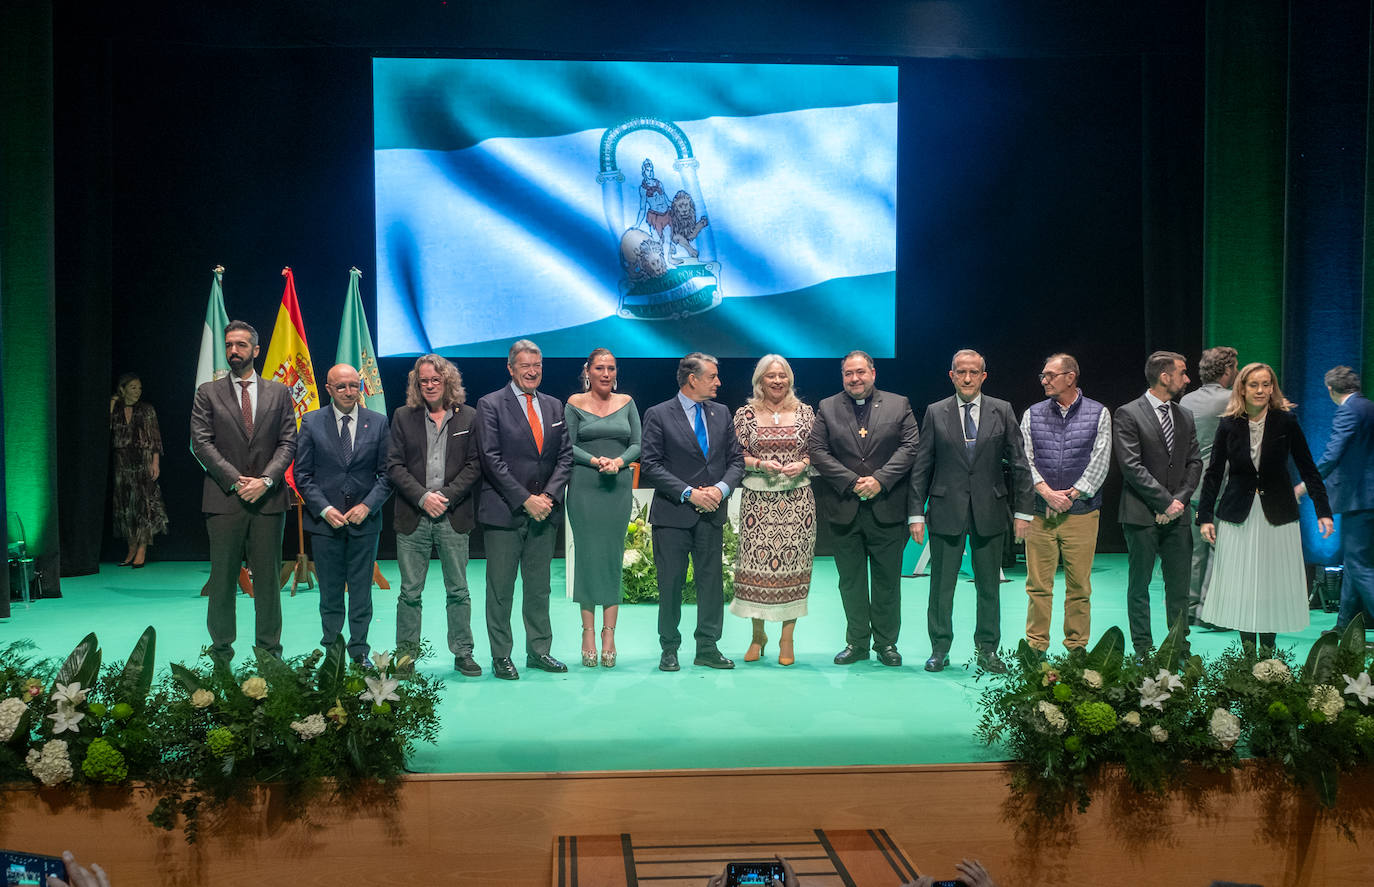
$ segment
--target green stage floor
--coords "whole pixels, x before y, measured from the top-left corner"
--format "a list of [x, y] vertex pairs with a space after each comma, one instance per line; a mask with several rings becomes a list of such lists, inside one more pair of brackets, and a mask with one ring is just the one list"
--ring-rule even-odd
[[[762, 663], [741, 662], [750, 637], [750, 622], [727, 614], [721, 650], [738, 662], [733, 672], [692, 667], [688, 655], [679, 674], [659, 673], [655, 606], [622, 606], [617, 631], [619, 662], [614, 670], [581, 668], [579, 607], [563, 596], [562, 560], [554, 562], [554, 655], [569, 664], [570, 673], [558, 676], [526, 668], [519, 654], [520, 681], [502, 682], [491, 676], [483, 608], [484, 562], [469, 565], [477, 659], [486, 671], [481, 678], [465, 679], [452, 670], [452, 657], [439, 654], [420, 668], [444, 679], [442, 727], [438, 745], [421, 747], [411, 765], [420, 772], [503, 772], [920, 764], [1001, 760], [1002, 753], [973, 739], [980, 685], [963, 663], [972, 657], [973, 589], [962, 579], [955, 610], [954, 666], [935, 676], [921, 670], [929, 649], [924, 628], [928, 578], [903, 579], [902, 669], [884, 668], [872, 660], [842, 669], [830, 661], [843, 644], [844, 631], [832, 560], [816, 561], [808, 615], [797, 623], [795, 665], [786, 669], [776, 664], [776, 627]], [[159, 670], [169, 661], [191, 662], [207, 639], [201, 587], [208, 576], [208, 564], [155, 562], [140, 571], [106, 565], [98, 575], [63, 579], [64, 598], [15, 604], [11, 619], [0, 619], [0, 643], [24, 637], [38, 642], [41, 656], [64, 657], [87, 632], [96, 630], [107, 662], [125, 657], [146, 625], [156, 626]], [[1112, 625], [1125, 626], [1125, 555], [1099, 555], [1094, 566], [1093, 637]], [[294, 598], [283, 592], [284, 644], [288, 657], [309, 652], [319, 640], [318, 592], [302, 588]], [[1024, 569], [1014, 568], [1001, 588], [1003, 646], [1014, 647], [1025, 629]], [[380, 565], [393, 590], [374, 589], [373, 648], [390, 649], [394, 638], [397, 565], [389, 560]], [[426, 590], [425, 634], [436, 650], [445, 651], [442, 585], [436, 560]], [[1305, 650], [1336, 617], [1316, 610], [1308, 630], [1280, 637], [1280, 644]], [[1235, 639], [1234, 633], [1193, 632], [1193, 650], [1204, 655], [1218, 652]], [[247, 654], [252, 635], [252, 601], [239, 595], [239, 658]], [[1152, 589], [1156, 641], [1163, 640], [1162, 586], [1157, 577]], [[696, 608], [684, 606], [683, 632], [689, 646]], [[516, 624], [516, 651], [523, 650], [523, 631]], [[1057, 613], [1051, 637], [1061, 638]]]

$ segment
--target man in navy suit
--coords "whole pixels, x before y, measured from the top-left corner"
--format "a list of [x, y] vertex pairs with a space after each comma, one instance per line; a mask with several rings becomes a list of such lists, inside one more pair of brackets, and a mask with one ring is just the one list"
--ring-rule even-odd
[[1326, 483], [1332, 510], [1341, 515], [1344, 576], [1336, 629], [1340, 631], [1363, 608], [1367, 626], [1374, 626], [1374, 405], [1361, 391], [1361, 379], [1349, 366], [1337, 366], [1325, 374], [1324, 380], [1332, 399], [1338, 406], [1333, 418], [1331, 435], [1316, 467]]
[[694, 570], [697, 603], [696, 653], [693, 664], [722, 669], [734, 668], [734, 663], [718, 651], [723, 619], [723, 526], [727, 518], [727, 498], [744, 477], [744, 461], [728, 408], [712, 401], [720, 383], [716, 358], [696, 351], [682, 358], [677, 372], [678, 395], [644, 412], [640, 476], [656, 491], [649, 514], [659, 594], [660, 671], [679, 671], [677, 652], [682, 640], [679, 626], [689, 556]]
[[330, 368], [325, 381], [332, 404], [304, 415], [297, 441], [294, 478], [305, 504], [303, 513], [306, 532], [311, 534], [313, 559], [320, 586], [321, 645], [330, 645], [343, 629], [346, 587], [349, 634], [348, 655], [365, 666], [370, 647], [366, 638], [372, 615], [372, 576], [381, 527], [381, 508], [392, 492], [384, 469], [389, 432], [387, 416], [360, 406], [361, 384], [358, 370], [344, 363]]
[[499, 679], [516, 680], [520, 676], [510, 657], [513, 644], [510, 623], [516, 573], [522, 576], [522, 606], [528, 666], [555, 673], [566, 672], [568, 667], [550, 654], [552, 635], [549, 614], [550, 570], [564, 498], [574, 458], [564, 419], [564, 405], [558, 399], [536, 391], [542, 380], [542, 353], [534, 342], [522, 339], [512, 345], [507, 356], [511, 383], [481, 398], [477, 405], [478, 434], [484, 482], [478, 498], [477, 517], [483, 528], [486, 557], [486, 618], [493, 659], [493, 672]]

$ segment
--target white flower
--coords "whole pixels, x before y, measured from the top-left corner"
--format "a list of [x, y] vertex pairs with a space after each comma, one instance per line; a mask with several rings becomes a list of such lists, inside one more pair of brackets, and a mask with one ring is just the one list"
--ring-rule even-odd
[[1132, 711], [1125, 714], [1122, 718], [1122, 723], [1132, 728], [1139, 727], [1142, 720], [1139, 712]]
[[46, 717], [54, 720], [53, 731], [55, 735], [66, 731], [79, 732], [79, 722], [85, 717], [84, 713], [77, 712], [73, 706], [64, 700], [59, 702], [55, 711]]
[[644, 556], [642, 552], [636, 549], [626, 549], [622, 559], [622, 564], [623, 568], [630, 568], [640, 563], [644, 560]]
[[304, 720], [291, 722], [290, 727], [297, 732], [301, 739], [308, 740], [315, 738], [324, 732], [326, 728], [326, 722], [323, 715], [318, 713], [307, 716]]
[[264, 678], [256, 675], [248, 678], [241, 684], [241, 689], [244, 694], [249, 697], [258, 700], [264, 699], [268, 692], [268, 686]]
[[1101, 675], [1098, 671], [1090, 669], [1085, 669], [1082, 674], [1084, 682], [1087, 686], [1093, 689], [1100, 689], [1103, 685], [1103, 680]]
[[1139, 707], [1143, 709], [1147, 707], [1154, 707], [1157, 711], [1162, 711], [1163, 703], [1171, 697], [1171, 693], [1157, 679], [1145, 678], [1142, 683]]
[[1161, 725], [1152, 725], [1149, 732], [1153, 741], [1157, 743], [1162, 743], [1167, 741], [1169, 734]]
[[1271, 658], [1256, 663], [1252, 669], [1252, 674], [1257, 680], [1267, 683], [1291, 683], [1293, 678], [1288, 666], [1280, 660]]
[[28, 707], [25, 702], [17, 698], [9, 698], [0, 703], [0, 743], [9, 741], [13, 736], [24, 713]]
[[392, 654], [388, 652], [374, 652], [371, 657], [374, 664], [378, 671], [384, 673], [390, 665], [392, 660]]
[[1183, 683], [1179, 677], [1169, 672], [1165, 669], [1161, 668], [1155, 679], [1164, 689], [1172, 692], [1183, 688]]
[[1328, 720], [1336, 718], [1344, 708], [1344, 702], [1336, 688], [1329, 685], [1318, 685], [1313, 688], [1312, 693], [1309, 699], [1308, 706], [1315, 711], [1321, 711]]
[[1040, 701], [1037, 706], [1037, 710], [1042, 717], [1048, 728], [1048, 732], [1059, 734], [1064, 732], [1067, 726], [1067, 720], [1060, 708], [1047, 701]]
[[1240, 737], [1241, 733], [1240, 720], [1227, 709], [1218, 707], [1213, 712], [1209, 722], [1209, 732], [1222, 748], [1228, 750], [1234, 746]]
[[211, 705], [215, 700], [215, 694], [207, 689], [201, 688], [194, 691], [190, 700], [193, 707], [198, 709], [202, 709]]
[[[1344, 694], [1355, 696], [1361, 704], [1368, 705], [1374, 702], [1374, 686], [1371, 682], [1370, 676], [1366, 670], [1353, 679], [1348, 675], [1342, 675], [1347, 683]], [[0, 724], [0, 733], [3, 733], [3, 726]]]
[[30, 749], [26, 758], [26, 763], [31, 772], [45, 785], [51, 786], [69, 780], [74, 773], [68, 754], [67, 742], [60, 740], [50, 740], [43, 745], [42, 749]]
[[65, 702], [72, 707], [84, 701], [88, 691], [80, 686], [79, 682], [73, 682], [65, 685], [56, 683], [51, 699], [61, 704]]
[[395, 692], [399, 685], [399, 680], [394, 678], [374, 677], [368, 677], [364, 679], [369, 689], [359, 694], [359, 698], [364, 701], [370, 701], [378, 705], [389, 700], [399, 701], [399, 697]]

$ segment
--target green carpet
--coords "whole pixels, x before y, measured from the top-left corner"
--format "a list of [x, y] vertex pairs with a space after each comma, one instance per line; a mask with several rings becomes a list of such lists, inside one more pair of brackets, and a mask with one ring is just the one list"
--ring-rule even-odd
[[[438, 745], [421, 747], [411, 766], [421, 772], [479, 772], [916, 764], [1000, 760], [1002, 753], [973, 739], [980, 685], [963, 665], [972, 657], [973, 588], [962, 579], [956, 601], [954, 666], [935, 676], [921, 670], [929, 649], [924, 626], [928, 578], [903, 579], [903, 668], [890, 670], [872, 660], [842, 669], [830, 661], [843, 644], [844, 631], [832, 560], [823, 557], [816, 564], [808, 615], [797, 623], [796, 665], [786, 669], [776, 664], [776, 631], [759, 664], [740, 661], [750, 638], [750, 622], [727, 614], [721, 650], [738, 662], [733, 672], [692, 667], [688, 656], [676, 675], [657, 672], [656, 607], [622, 606], [617, 633], [619, 664], [613, 670], [581, 668], [579, 607], [563, 596], [562, 561], [554, 562], [554, 655], [570, 664], [568, 675], [553, 675], [527, 668], [518, 654], [519, 682], [502, 682], [491, 676], [483, 608], [484, 562], [469, 565], [477, 659], [486, 671], [482, 678], [466, 679], [452, 670], [452, 657], [440, 654], [420, 668], [444, 679], [442, 727]], [[144, 570], [105, 566], [98, 575], [63, 579], [64, 597], [14, 605], [12, 618], [0, 620], [0, 643], [24, 637], [38, 642], [42, 656], [64, 657], [88, 631], [97, 631], [106, 661], [125, 658], [146, 624], [157, 627], [159, 670], [170, 661], [192, 662], [206, 643], [205, 600], [198, 593], [209, 573], [205, 563], [152, 563]], [[1093, 574], [1093, 638], [1112, 625], [1125, 626], [1125, 555], [1099, 555]], [[318, 593], [302, 588], [294, 598], [282, 593], [286, 655], [306, 654], [319, 640]], [[1025, 629], [1024, 569], [1011, 569], [1002, 588], [1002, 644], [1013, 648]], [[380, 566], [394, 590], [374, 589], [374, 620], [370, 636], [374, 649], [390, 649], [394, 637], [397, 566], [388, 560]], [[425, 634], [436, 650], [446, 651], [441, 577], [437, 561], [432, 564], [426, 594]], [[1280, 636], [1280, 644], [1305, 650], [1336, 616], [1315, 611], [1307, 631]], [[252, 601], [239, 595], [237, 656], [246, 656], [252, 635]], [[1193, 650], [1204, 655], [1218, 652], [1235, 639], [1234, 633], [1193, 632]], [[1162, 586], [1157, 577], [1152, 590], [1156, 642], [1163, 639]], [[683, 633], [690, 646], [696, 608], [684, 606]], [[523, 633], [517, 617], [515, 648], [523, 651]], [[1057, 612], [1051, 637], [1061, 638]], [[1055, 604], [1062, 607], [1062, 575]]]

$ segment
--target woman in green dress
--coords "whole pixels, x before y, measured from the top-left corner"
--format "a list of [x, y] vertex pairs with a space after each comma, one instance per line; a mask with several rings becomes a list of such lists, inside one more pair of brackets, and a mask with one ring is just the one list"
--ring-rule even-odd
[[594, 667], [598, 664], [595, 625], [595, 606], [604, 608], [599, 663], [606, 668], [614, 667], [616, 659], [614, 632], [622, 591], [621, 582], [625, 537], [633, 506], [633, 472], [621, 470], [639, 458], [641, 437], [640, 416], [631, 397], [617, 393], [617, 369], [614, 356], [605, 348], [596, 348], [589, 357], [582, 372], [583, 392], [568, 397], [565, 417], [574, 455], [574, 465], [566, 501], [566, 512], [575, 541], [574, 599], [580, 604], [583, 629], [581, 649], [583, 666]]

